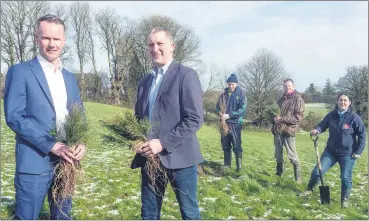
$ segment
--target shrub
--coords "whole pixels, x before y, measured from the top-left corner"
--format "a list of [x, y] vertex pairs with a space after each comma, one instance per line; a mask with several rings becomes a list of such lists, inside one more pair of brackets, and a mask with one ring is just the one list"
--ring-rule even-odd
[[305, 131], [309, 131], [317, 126], [318, 123], [322, 120], [320, 116], [318, 116], [313, 112], [309, 111], [308, 115], [303, 119], [301, 125], [300, 124], [301, 129]]

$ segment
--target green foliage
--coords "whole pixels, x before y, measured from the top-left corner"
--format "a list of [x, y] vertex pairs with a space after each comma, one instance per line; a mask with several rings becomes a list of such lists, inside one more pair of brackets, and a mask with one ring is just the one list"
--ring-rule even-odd
[[279, 115], [280, 109], [276, 101], [274, 101], [269, 105], [268, 106], [265, 111], [265, 119], [269, 121], [270, 122], [272, 122], [274, 118], [278, 115]]
[[316, 115], [316, 113], [309, 111], [308, 115], [304, 118], [300, 126], [304, 131], [309, 131], [315, 128], [317, 125], [322, 119], [322, 118]]
[[[301, 161], [302, 185], [296, 184], [293, 174], [293, 166], [288, 161], [284, 150], [285, 164], [285, 171], [281, 178], [275, 176], [275, 166], [273, 138], [270, 132], [242, 131], [243, 159], [243, 168], [238, 174], [235, 170], [235, 161], [233, 155], [231, 168], [223, 170], [223, 153], [220, 143], [220, 135], [215, 127], [203, 126], [197, 133], [201, 150], [206, 161], [203, 163], [204, 173], [199, 175], [198, 182], [198, 197], [201, 215], [204, 220], [218, 220], [222, 219], [249, 220], [253, 219], [276, 220], [340, 220], [368, 220], [368, 157], [363, 157], [356, 161], [353, 173], [353, 186], [350, 199], [350, 208], [342, 210], [340, 206], [340, 168], [338, 164], [334, 165], [324, 176], [325, 185], [330, 186], [331, 196], [331, 205], [320, 205], [319, 200], [319, 184], [312, 195], [307, 197], [297, 196], [300, 192], [305, 190], [312, 170], [316, 164], [316, 159], [313, 143], [307, 133], [297, 133], [296, 141], [299, 157]], [[123, 115], [124, 109], [112, 106], [86, 102], [85, 105], [90, 131], [88, 135], [88, 153], [81, 161], [84, 167], [88, 182], [77, 186], [76, 193], [73, 197], [72, 217], [76, 220], [140, 220], [141, 177], [139, 169], [131, 170], [129, 166], [135, 153], [119, 143], [107, 143], [102, 139], [102, 135], [110, 131], [106, 128], [101, 126], [100, 120], [108, 119], [116, 115]], [[1, 220], [8, 220], [12, 219], [15, 203], [14, 183], [15, 161], [14, 147], [15, 143], [14, 134], [5, 124], [4, 114], [1, 118], [1, 152], [1, 193], [2, 197], [1, 210]], [[177, 220], [181, 219], [179, 208], [175, 195], [168, 184], [162, 208], [162, 220]], [[322, 153], [328, 137], [328, 132], [324, 132], [319, 139], [319, 152]], [[46, 200], [39, 219], [49, 219], [49, 208]], [[362, 155], [367, 156], [367, 146]]]
[[55, 136], [56, 141], [58, 141], [64, 143], [69, 146], [70, 146], [83, 142], [85, 142], [85, 138], [88, 130], [87, 122], [86, 121], [84, 112], [81, 106], [77, 105], [73, 105], [70, 109], [68, 114], [65, 119], [65, 122], [61, 125], [59, 126], [59, 130], [54, 129], [51, 131], [51, 135]]
[[137, 119], [131, 111], [127, 110], [122, 114], [125, 116], [116, 115], [111, 119], [102, 122], [103, 126], [107, 128], [111, 132], [113, 133], [115, 139], [123, 143], [128, 143], [138, 141], [146, 141], [147, 139], [148, 133], [150, 129], [150, 122], [146, 119], [141, 120]]
[[336, 88], [338, 92], [343, 92], [349, 96], [352, 102], [352, 106], [354, 111], [361, 117], [367, 125], [368, 119], [368, 66], [367, 65], [363, 66], [348, 66], [345, 76], [340, 78], [336, 84]]
[[[207, 91], [203, 96], [203, 102], [205, 114], [205, 120], [210, 120], [211, 116], [209, 116], [213, 113], [216, 113], [216, 105], [219, 97], [221, 93], [222, 92], [216, 91]], [[218, 118], [217, 119], [218, 121]]]
[[326, 81], [325, 85], [322, 92], [323, 98], [323, 102], [327, 103], [328, 104], [334, 104], [336, 103], [336, 99], [337, 93], [336, 95], [335, 89], [330, 79], [328, 78]]
[[271, 123], [273, 121], [274, 117], [278, 115], [280, 110], [275, 100], [269, 100], [263, 109], [259, 109], [258, 105], [254, 105], [250, 104], [248, 111], [249, 112], [251, 116], [253, 116], [257, 124], [257, 126], [262, 127], [268, 127]]

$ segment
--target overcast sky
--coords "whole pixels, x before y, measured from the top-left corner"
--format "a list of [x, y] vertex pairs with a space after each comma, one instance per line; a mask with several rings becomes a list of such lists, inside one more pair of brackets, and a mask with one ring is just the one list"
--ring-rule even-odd
[[[204, 2], [142, 1], [135, 2], [123, 1], [96, 1], [90, 3], [94, 11], [108, 6], [115, 9], [118, 14], [137, 20], [143, 16], [157, 14], [170, 16], [185, 25], [189, 25], [199, 37], [201, 41], [202, 58], [206, 63], [213, 62], [222, 67], [227, 67], [230, 71], [234, 71], [237, 65], [247, 60], [260, 48], [266, 48], [272, 50], [277, 55], [281, 57], [285, 67], [295, 81], [298, 90], [302, 91], [306, 89], [311, 82], [323, 86], [325, 81], [328, 77], [335, 81], [345, 74], [345, 70], [348, 65], [368, 65], [368, 2], [320, 2], [316, 1], [296, 2], [258, 2], [244, 1], [230, 2], [208, 1]], [[107, 67], [105, 54], [101, 51], [98, 55], [98, 67], [102, 68]]]

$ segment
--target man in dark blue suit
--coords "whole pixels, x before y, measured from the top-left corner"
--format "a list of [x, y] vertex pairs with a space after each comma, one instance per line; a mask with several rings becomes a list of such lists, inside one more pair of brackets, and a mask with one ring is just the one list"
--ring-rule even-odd
[[152, 74], [147, 75], [138, 83], [137, 101], [135, 107], [135, 114], [140, 120], [148, 117], [152, 125], [151, 131], [149, 135], [149, 142], [142, 145], [142, 149], [136, 151], [137, 153], [132, 163], [132, 168], [141, 167], [142, 182], [141, 189], [141, 196], [142, 204], [141, 213], [142, 219], [160, 219], [160, 213], [164, 194], [167, 183], [161, 182], [160, 178], [155, 183], [156, 187], [153, 186], [144, 167], [147, 157], [158, 155], [161, 163], [168, 176], [170, 183], [174, 190], [179, 204], [181, 215], [183, 219], [201, 219], [197, 198], [197, 185], [198, 181], [197, 164], [203, 161], [196, 133], [200, 128], [203, 122], [203, 110], [202, 91], [199, 79], [197, 73], [192, 69], [184, 66], [178, 63], [173, 60], [173, 51], [175, 47], [171, 33], [167, 30], [163, 28], [154, 28], [148, 36], [148, 51], [155, 65]]
[[15, 219], [24, 219], [28, 220], [37, 219], [47, 194], [50, 208], [51, 219], [72, 219], [70, 214], [72, 205], [71, 198], [66, 199], [60, 209], [54, 202], [51, 193], [51, 189], [54, 184], [54, 165], [62, 158], [71, 163], [75, 160], [79, 160], [85, 155], [85, 148], [83, 144], [78, 145], [75, 154], [71, 153], [66, 145], [55, 141], [54, 137], [50, 135], [50, 131], [64, 122], [70, 106], [76, 104], [83, 106], [76, 80], [72, 73], [63, 68], [59, 57], [65, 44], [65, 25], [61, 19], [53, 15], [45, 15], [37, 20], [35, 36], [39, 51], [39, 55], [31, 60], [10, 67], [8, 71], [5, 85], [4, 104], [6, 123], [16, 133], [16, 171], [14, 180], [16, 205], [15, 210]]

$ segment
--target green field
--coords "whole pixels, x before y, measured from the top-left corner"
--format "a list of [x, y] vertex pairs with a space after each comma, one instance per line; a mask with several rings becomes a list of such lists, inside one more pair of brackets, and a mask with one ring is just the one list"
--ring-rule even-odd
[[[286, 163], [286, 171], [281, 178], [275, 176], [275, 169], [274, 150], [271, 133], [267, 132], [243, 131], [242, 137], [244, 153], [243, 169], [239, 174], [235, 170], [235, 160], [232, 158], [232, 168], [224, 171], [221, 166], [223, 162], [223, 155], [220, 144], [220, 136], [215, 127], [203, 126], [198, 133], [202, 153], [205, 159], [204, 166], [204, 173], [199, 175], [198, 196], [202, 219], [274, 219], [320, 219], [368, 220], [368, 165], [367, 148], [355, 166], [353, 174], [353, 186], [349, 209], [340, 209], [340, 189], [339, 166], [335, 165], [325, 177], [325, 183], [330, 186], [331, 196], [331, 205], [320, 205], [319, 190], [315, 191], [313, 195], [308, 197], [299, 197], [298, 194], [305, 189], [311, 172], [316, 162], [313, 144], [307, 133], [297, 135], [297, 146], [302, 166], [303, 183], [299, 185], [294, 182], [292, 164]], [[91, 130], [87, 144], [88, 151], [82, 163], [87, 175], [86, 182], [78, 186], [74, 199], [72, 214], [74, 219], [87, 219], [91, 220], [108, 219], [130, 220], [135, 219], [140, 219], [140, 171], [128, 168], [134, 155], [128, 147], [110, 143], [104, 143], [102, 137], [109, 132], [101, 126], [100, 120], [110, 118], [115, 114], [123, 113], [121, 108], [95, 103], [85, 103], [88, 120]], [[14, 135], [4, 123], [4, 116], [1, 117], [1, 219], [12, 219], [14, 207], [14, 195], [13, 180], [15, 167], [14, 163]], [[162, 211], [162, 219], [181, 219], [178, 205], [173, 191], [168, 188], [164, 201]], [[322, 134], [319, 143], [321, 153], [327, 140], [327, 134]], [[41, 219], [48, 219], [48, 207], [46, 203], [41, 213]]]
[[306, 108], [305, 112], [305, 116], [307, 116], [310, 111], [311, 111], [317, 114], [317, 116], [324, 117], [327, 113], [331, 111], [332, 110], [327, 108], [327, 104], [323, 103], [307, 103], [309, 104], [305, 104], [305, 108]]

